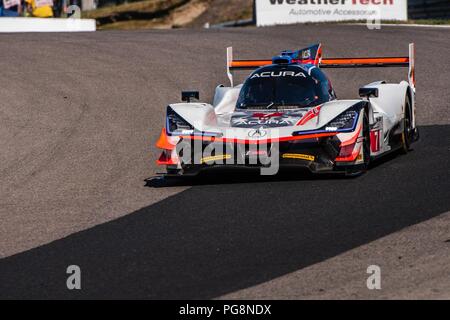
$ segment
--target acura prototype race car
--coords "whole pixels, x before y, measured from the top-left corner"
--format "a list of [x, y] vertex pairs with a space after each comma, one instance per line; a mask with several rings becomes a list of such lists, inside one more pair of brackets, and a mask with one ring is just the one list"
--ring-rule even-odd
[[[218, 85], [212, 104], [191, 101], [200, 99], [197, 91], [182, 92], [182, 103], [170, 104], [167, 108], [165, 126], [156, 145], [163, 152], [156, 163], [166, 167], [168, 175], [194, 175], [206, 168], [222, 166], [239, 167], [255, 167], [265, 170], [262, 174], [275, 174], [279, 167], [289, 166], [307, 168], [313, 173], [338, 172], [350, 175], [356, 175], [365, 172], [372, 160], [394, 151], [408, 152], [411, 144], [419, 138], [415, 115], [415, 93], [414, 44], [410, 44], [408, 57], [345, 58], [322, 58], [321, 44], [317, 44], [298, 51], [284, 51], [270, 60], [234, 60], [232, 47], [227, 49], [227, 74], [231, 83], [229, 87]], [[323, 72], [323, 68], [361, 68], [366, 67], [409, 67], [409, 79], [400, 83], [374, 82], [359, 88], [360, 100], [338, 100], [328, 76]], [[234, 70], [253, 70], [243, 84], [233, 85], [233, 74]]]

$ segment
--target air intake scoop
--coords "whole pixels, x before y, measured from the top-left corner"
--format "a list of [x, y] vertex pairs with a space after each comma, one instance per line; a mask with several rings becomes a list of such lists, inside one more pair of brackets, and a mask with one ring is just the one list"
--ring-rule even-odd
[[272, 62], [274, 64], [291, 64], [292, 62], [292, 57], [287, 55], [279, 55], [281, 56], [277, 56], [273, 57]]

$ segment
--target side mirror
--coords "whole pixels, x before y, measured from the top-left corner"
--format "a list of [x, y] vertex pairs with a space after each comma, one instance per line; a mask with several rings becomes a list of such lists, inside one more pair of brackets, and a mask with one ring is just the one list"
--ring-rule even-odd
[[192, 98], [193, 99], [199, 100], [199, 92], [197, 91], [183, 91], [182, 94], [182, 101], [189, 103], [190, 103]]
[[364, 87], [359, 89], [359, 93], [360, 97], [364, 97], [368, 98], [373, 97], [378, 97], [378, 88], [377, 88]]

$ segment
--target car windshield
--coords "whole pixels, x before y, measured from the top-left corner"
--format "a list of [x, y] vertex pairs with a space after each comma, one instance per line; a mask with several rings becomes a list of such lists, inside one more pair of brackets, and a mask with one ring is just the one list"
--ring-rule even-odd
[[330, 99], [328, 92], [323, 87], [319, 81], [306, 74], [299, 68], [282, 68], [273, 70], [254, 73], [245, 83], [240, 93], [237, 103], [237, 108], [243, 109], [256, 108], [265, 108], [269, 109], [276, 108], [291, 108], [311, 106], [322, 104]]

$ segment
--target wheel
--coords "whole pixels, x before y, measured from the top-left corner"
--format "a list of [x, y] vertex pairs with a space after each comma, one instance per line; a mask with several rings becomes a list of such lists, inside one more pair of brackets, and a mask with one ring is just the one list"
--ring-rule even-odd
[[411, 106], [411, 102], [409, 96], [407, 96], [405, 103], [405, 115], [403, 121], [402, 143], [401, 151], [405, 154], [410, 150], [411, 143], [413, 139], [414, 131], [412, 127]]

